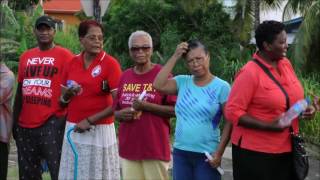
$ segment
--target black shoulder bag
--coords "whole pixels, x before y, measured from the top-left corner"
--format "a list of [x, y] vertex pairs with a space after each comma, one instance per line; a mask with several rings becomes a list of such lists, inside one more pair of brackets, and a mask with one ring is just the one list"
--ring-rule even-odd
[[[292, 126], [290, 126], [290, 130], [292, 145], [293, 165], [294, 171], [293, 169], [294, 175], [296, 180], [304, 180], [308, 174], [309, 166], [308, 156], [305, 149], [304, 145], [304, 141], [300, 135], [294, 133]], [[286, 91], [270, 72], [267, 67], [257, 60], [253, 58], [253, 62], [255, 62], [275, 83], [281, 90], [284, 94], [286, 98], [286, 109], [287, 111], [290, 107], [290, 103], [289, 97]]]

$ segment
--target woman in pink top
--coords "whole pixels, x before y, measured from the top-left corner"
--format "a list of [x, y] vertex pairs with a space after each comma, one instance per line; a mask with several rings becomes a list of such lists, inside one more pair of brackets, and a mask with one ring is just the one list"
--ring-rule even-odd
[[[267, 74], [254, 61], [250, 61], [237, 73], [225, 110], [226, 119], [230, 120], [233, 124], [233, 130], [231, 138], [233, 146], [233, 172], [234, 180], [293, 180], [291, 145], [289, 130], [289, 126], [282, 126], [278, 123], [282, 113], [286, 112], [286, 98], [284, 94], [281, 90]], [[290, 107], [299, 100], [304, 98], [304, 93], [303, 88], [295, 73], [290, 61], [285, 57], [288, 46], [286, 41], [287, 36], [282, 23], [274, 21], [265, 21], [259, 25], [255, 32], [256, 43], [259, 50], [253, 55], [253, 59], [255, 59], [266, 67], [285, 90], [289, 97]], [[307, 118], [312, 118], [315, 112], [313, 107], [309, 107], [303, 114], [302, 117]], [[295, 119], [292, 124], [293, 130], [298, 133], [298, 119]]]
[[1, 58], [0, 56], [0, 158], [1, 156], [0, 163], [0, 179], [6, 179], [7, 177], [8, 163], [8, 147], [10, 143], [11, 132], [12, 124], [12, 109], [11, 105], [13, 94], [13, 89], [15, 78], [13, 73], [4, 63]]

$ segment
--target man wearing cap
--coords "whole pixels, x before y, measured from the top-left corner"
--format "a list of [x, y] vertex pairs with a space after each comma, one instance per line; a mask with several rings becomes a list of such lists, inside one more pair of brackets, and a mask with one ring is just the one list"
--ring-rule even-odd
[[18, 73], [18, 84], [14, 107], [14, 117], [13, 134], [16, 142], [18, 153], [19, 175], [19, 179], [41, 179], [41, 160], [45, 159], [48, 164], [48, 166], [52, 180], [58, 179], [58, 173], [60, 161], [61, 148], [65, 123], [64, 114], [64, 110], [60, 109], [58, 102], [61, 93], [60, 90], [61, 78], [63, 69], [68, 62], [72, 59], [73, 55], [70, 51], [54, 44], [53, 40], [55, 33], [55, 22], [50, 16], [41, 16], [36, 21], [34, 31], [38, 46], [23, 53], [20, 58]]

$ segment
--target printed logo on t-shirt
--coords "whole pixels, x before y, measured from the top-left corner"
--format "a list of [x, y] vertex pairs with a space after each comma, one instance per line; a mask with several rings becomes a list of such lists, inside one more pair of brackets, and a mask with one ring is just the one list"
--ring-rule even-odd
[[144, 100], [150, 102], [152, 102], [155, 97], [155, 90], [152, 85], [152, 83], [146, 83], [142, 84], [138, 83], [126, 83], [122, 85], [121, 103], [123, 104], [132, 105], [133, 100], [138, 97], [141, 93], [142, 91], [146, 91], [147, 93], [145, 96]]
[[28, 59], [27, 58], [26, 67], [24, 74], [24, 78], [22, 84], [23, 100], [24, 98], [25, 103], [31, 104], [35, 104], [44, 105], [50, 107], [52, 104], [51, 99], [53, 95], [53, 85], [52, 81], [58, 73], [58, 67], [55, 66], [55, 57], [33, 57]]
[[83, 89], [80, 84], [76, 81], [74, 80], [69, 80], [71, 79], [67, 80], [67, 87], [70, 88], [75, 88], [79, 87], [80, 89], [77, 93], [76, 95], [78, 95], [82, 94], [83, 90]]
[[100, 65], [96, 65], [98, 66], [94, 67], [91, 73], [92, 77], [94, 77], [98, 76], [101, 72], [101, 66]]

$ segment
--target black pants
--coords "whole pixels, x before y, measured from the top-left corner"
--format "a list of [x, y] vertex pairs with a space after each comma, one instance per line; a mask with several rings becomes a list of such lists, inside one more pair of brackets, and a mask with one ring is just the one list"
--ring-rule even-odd
[[8, 147], [8, 143], [0, 142], [0, 158], [1, 156], [0, 161], [0, 180], [6, 180], [7, 178], [8, 162], [8, 152], [9, 154]]
[[288, 153], [274, 154], [264, 153], [243, 149], [233, 144], [232, 148], [233, 170], [233, 174], [234, 180], [293, 180], [292, 171], [293, 168], [292, 163], [292, 154]]
[[52, 116], [45, 124], [39, 127], [35, 128], [26, 128], [18, 127], [15, 129], [17, 150], [18, 150], [19, 178], [19, 179], [34, 180], [42, 179], [41, 161], [43, 158], [47, 162], [51, 177], [52, 180], [57, 180], [58, 176], [60, 161], [63, 138], [65, 125], [65, 118], [59, 118]]

